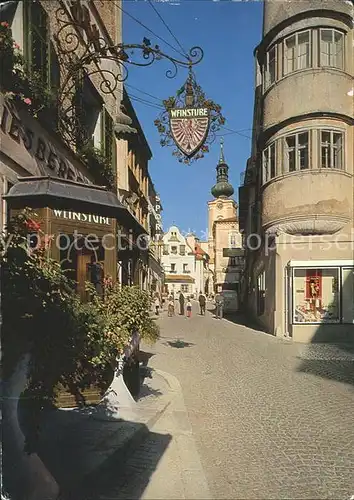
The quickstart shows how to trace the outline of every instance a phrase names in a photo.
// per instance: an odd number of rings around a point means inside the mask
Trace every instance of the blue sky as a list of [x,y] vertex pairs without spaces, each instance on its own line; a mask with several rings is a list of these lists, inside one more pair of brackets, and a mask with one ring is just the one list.
[[[154,2],[154,5],[183,47],[187,50],[196,44],[204,49],[204,57],[201,63],[194,67],[197,81],[211,99],[222,106],[222,112],[226,119],[225,127],[238,131],[246,137],[222,129],[218,132],[224,136],[225,157],[229,165],[230,182],[234,185],[236,202],[241,172],[245,170],[246,161],[250,154],[250,141],[252,124],[254,89],[254,65],[253,50],[261,39],[262,21],[262,3],[256,1],[246,2],[226,0],[167,0]],[[153,122],[160,112],[157,108],[132,100],[133,105],[153,153],[149,168],[154,183],[162,198],[164,231],[174,223],[184,232],[192,231],[204,238],[207,226],[207,203],[212,197],[210,190],[215,183],[216,169],[220,151],[219,138],[210,146],[210,152],[204,158],[188,166],[179,163],[172,155],[172,148],[159,146],[160,137]],[[159,61],[147,68],[129,67],[129,75],[126,82],[128,93],[158,105],[159,101],[141,93],[136,88],[153,95],[161,100],[175,94],[187,78],[187,70],[181,69],[173,80],[166,78],[165,73],[170,67],[168,61]],[[170,34],[149,3],[143,0],[124,0],[122,8],[172,45],[178,48],[177,43]],[[174,56],[181,56],[128,16],[123,14],[123,38],[125,43],[140,43],[145,36],[154,44],[159,44],[162,50]]]

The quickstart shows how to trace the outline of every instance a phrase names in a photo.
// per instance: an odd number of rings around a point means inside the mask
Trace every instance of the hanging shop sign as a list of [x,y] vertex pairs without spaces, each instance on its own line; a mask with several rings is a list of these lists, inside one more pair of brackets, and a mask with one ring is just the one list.
[[216,133],[225,122],[225,118],[221,115],[221,106],[206,98],[205,94],[196,82],[194,75],[190,68],[188,79],[175,96],[163,101],[164,110],[154,122],[160,134],[161,138],[160,142],[161,146],[170,146],[174,147],[173,155],[182,163],[189,164],[196,160],[204,157],[205,153],[209,152],[209,144],[214,141]]
[[180,151],[188,158],[190,158],[201,148],[205,141],[208,133],[210,119],[209,118],[209,112],[208,108],[186,108],[182,109],[170,109],[170,128],[173,139]]

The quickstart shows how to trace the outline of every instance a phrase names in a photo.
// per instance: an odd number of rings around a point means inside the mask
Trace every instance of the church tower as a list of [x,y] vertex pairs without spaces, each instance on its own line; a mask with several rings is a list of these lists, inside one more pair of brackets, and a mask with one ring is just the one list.
[[241,247],[241,236],[239,232],[237,213],[237,205],[232,196],[234,193],[234,188],[229,182],[228,174],[229,168],[225,160],[223,139],[221,140],[220,151],[220,158],[216,168],[216,184],[210,189],[214,199],[208,202],[208,251],[210,258],[210,267],[213,271],[214,279],[213,287],[215,293],[220,286],[224,289],[230,289],[235,277],[230,272],[230,261],[229,257],[224,255],[226,249]]

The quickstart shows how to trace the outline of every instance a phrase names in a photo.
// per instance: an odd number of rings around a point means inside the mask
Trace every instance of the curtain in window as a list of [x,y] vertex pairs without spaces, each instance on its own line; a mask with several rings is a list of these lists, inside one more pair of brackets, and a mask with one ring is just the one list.
[[342,168],[342,134],[340,133],[333,133],[333,168],[337,168],[340,169]]
[[290,136],[285,139],[285,148],[287,164],[287,170],[288,172],[292,172],[296,170],[295,155],[295,136]]
[[310,51],[309,36],[309,32],[304,32],[306,33],[300,33],[298,36],[298,52],[297,65],[297,69],[304,69],[310,67]]
[[335,31],[333,34],[333,57],[333,66],[337,68],[343,68],[343,35],[340,33]]
[[321,34],[320,51],[321,52],[320,57],[320,61],[322,66],[329,66],[330,64],[331,43],[332,39],[331,32],[330,30],[321,30]]
[[287,74],[295,70],[295,59],[296,43],[295,36],[293,36],[285,40],[284,68],[285,74]]
[[329,66],[338,68],[342,69],[344,65],[343,62],[343,34],[337,31],[328,29],[329,30],[325,29],[321,31],[321,39],[320,46],[321,54],[320,61],[322,66]]

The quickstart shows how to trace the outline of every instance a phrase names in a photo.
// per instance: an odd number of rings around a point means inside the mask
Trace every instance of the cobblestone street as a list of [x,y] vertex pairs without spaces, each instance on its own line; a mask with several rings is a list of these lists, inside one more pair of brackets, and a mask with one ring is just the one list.
[[296,344],[289,340],[276,338],[226,320],[215,320],[209,311],[205,317],[197,315],[197,305],[194,304],[193,318],[189,319],[179,316],[168,318],[165,311],[160,317],[161,339],[154,347],[143,346],[144,351],[154,354],[149,361],[149,366],[172,374],[180,381],[189,418],[212,498],[248,499],[349,499],[354,493],[354,433],[353,424],[354,402],[354,349],[347,346],[312,345]]

